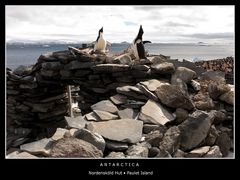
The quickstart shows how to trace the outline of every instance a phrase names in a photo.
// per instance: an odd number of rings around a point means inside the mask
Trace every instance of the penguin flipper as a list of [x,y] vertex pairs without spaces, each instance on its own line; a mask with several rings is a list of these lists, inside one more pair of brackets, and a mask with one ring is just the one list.
[[150,41],[143,41],[143,44],[150,43],[152,42]]
[[137,43],[136,46],[137,44],[137,48],[139,59],[146,59],[144,45],[143,47],[143,43]]

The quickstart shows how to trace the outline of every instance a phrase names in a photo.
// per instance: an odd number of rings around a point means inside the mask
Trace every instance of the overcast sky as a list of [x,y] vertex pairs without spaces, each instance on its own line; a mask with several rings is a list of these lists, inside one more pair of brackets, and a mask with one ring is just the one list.
[[105,39],[111,42],[120,42],[125,41],[132,42],[138,32],[141,23],[144,31],[143,40],[149,40],[153,42],[167,43],[176,42],[181,43],[190,42],[223,43],[233,43],[234,39],[234,6],[148,6],[84,6],[6,6],[6,41],[45,41],[47,40],[54,41],[58,40],[63,41],[74,42],[89,41],[91,42],[96,40],[99,29],[103,26]]

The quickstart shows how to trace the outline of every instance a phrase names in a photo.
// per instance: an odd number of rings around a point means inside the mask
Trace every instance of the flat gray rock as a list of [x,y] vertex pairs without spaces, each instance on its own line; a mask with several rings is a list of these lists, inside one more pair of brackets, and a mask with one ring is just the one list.
[[160,104],[151,100],[148,100],[146,104],[143,107],[142,105],[141,111],[139,117],[139,119],[143,121],[144,123],[157,124],[161,124],[163,125],[168,122],[173,120],[174,119],[173,115],[169,112]]
[[46,155],[44,156],[49,156],[51,148],[52,148],[53,140],[49,138],[50,139],[45,138],[43,139],[42,139],[38,141],[33,142],[25,144],[20,146],[20,149],[23,151],[25,151],[29,153],[34,155],[39,154]]
[[133,64],[132,69],[142,71],[147,71],[151,68],[149,66],[145,65],[134,65]]
[[64,116],[65,119],[67,123],[68,128],[75,128],[80,129],[85,127],[86,122],[83,118],[82,116],[74,117],[70,117]]
[[138,113],[131,108],[125,108],[127,109],[120,110],[119,109],[118,114],[121,119],[135,119],[137,117]]
[[129,66],[128,65],[120,64],[101,64],[97,65],[90,68],[94,70],[94,71],[101,72],[120,72],[127,71],[129,70]]
[[135,99],[140,100],[148,100],[148,99],[143,93],[140,89],[134,86],[130,86],[128,85],[126,86],[118,87],[117,86],[116,91],[119,93]]
[[148,90],[145,86],[138,83],[136,86],[150,99],[155,100],[153,101],[158,101],[158,97],[152,92]]
[[31,154],[27,152],[21,152],[15,151],[11,153],[6,156],[6,158],[12,159],[16,159],[14,158],[19,159],[17,158],[22,159],[37,159],[38,157]]
[[180,149],[184,151],[193,149],[194,148],[202,142],[207,136],[214,119],[214,113],[211,112],[207,113],[203,111],[197,110],[186,119],[182,124],[178,126],[181,132]]
[[56,132],[54,134],[51,138],[51,139],[56,141],[57,140],[63,138],[65,133],[69,131],[66,129],[61,128],[57,128]]
[[124,142],[132,143],[136,143],[139,142],[142,136],[142,132],[143,122],[137,120],[131,119],[123,119],[119,120],[113,120],[101,122],[93,122],[89,124],[88,123],[87,129],[89,129],[91,131],[96,132],[101,135],[105,138],[110,140]]
[[121,95],[122,94],[117,94],[115,95],[110,97],[110,99],[115,105],[119,105],[123,104],[127,102],[127,96]]
[[160,81],[156,79],[153,79],[146,81],[138,83],[141,84],[148,88],[148,90],[154,92],[163,82]]
[[118,116],[108,112],[104,111],[97,110],[93,110],[94,114],[95,112],[97,116],[102,120],[112,120],[120,118]]
[[87,121],[100,121],[100,118],[95,114],[97,113],[91,112],[87,114],[85,114],[85,119],[86,117]]
[[102,100],[104,101],[101,101],[91,106],[91,109],[94,110],[99,110],[108,112],[116,114],[118,110],[118,109],[111,101],[107,100]]

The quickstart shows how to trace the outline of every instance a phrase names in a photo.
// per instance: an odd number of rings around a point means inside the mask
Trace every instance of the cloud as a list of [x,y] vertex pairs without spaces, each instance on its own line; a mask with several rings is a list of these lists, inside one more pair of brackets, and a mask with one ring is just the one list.
[[136,23],[129,21],[124,21],[124,23],[128,26],[135,26],[139,24],[137,23]]
[[224,37],[223,32],[234,32],[234,6],[221,6],[221,9],[217,6],[174,6],[170,5],[166,6],[99,6],[24,6],[20,5],[16,6],[6,6],[6,39],[40,39],[45,38],[57,40],[61,38],[73,40],[73,39],[84,40],[95,40],[97,36],[99,28],[104,27],[104,35],[108,40],[113,42],[132,41],[138,33],[139,25],[142,24],[144,31],[144,37],[151,40],[168,41],[190,40],[194,41],[198,38],[211,38],[215,33],[215,37],[223,37],[222,40],[231,40],[231,35],[224,35],[230,38]]
[[187,24],[183,23],[179,23],[170,21],[168,23],[167,21],[164,25],[166,26],[175,27],[179,26],[182,27],[195,27],[195,25]]

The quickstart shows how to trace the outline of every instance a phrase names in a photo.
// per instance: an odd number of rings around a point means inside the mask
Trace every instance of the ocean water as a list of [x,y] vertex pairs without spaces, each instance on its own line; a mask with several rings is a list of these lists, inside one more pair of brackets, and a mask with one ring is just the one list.
[[[161,54],[169,56],[173,59],[179,59],[180,61],[184,59],[191,61],[204,60],[218,59],[227,57],[232,56],[234,57],[234,45],[209,45],[187,44],[163,44],[154,43],[150,44],[145,44],[145,48],[149,54],[154,54],[158,55]],[[17,44],[6,44],[6,57],[5,61],[6,67],[13,69],[21,65],[32,65],[36,63],[39,56],[44,53],[56,51],[67,50],[68,46],[81,47],[81,44],[51,44],[47,45],[37,44],[27,44],[23,45]],[[120,53],[130,45],[128,44],[112,44],[112,46],[108,47],[109,51],[113,53]]]

